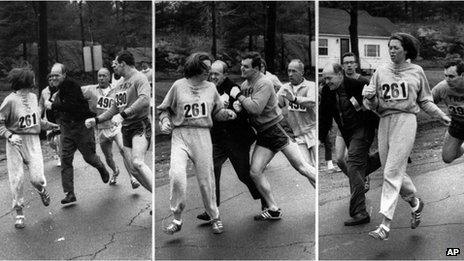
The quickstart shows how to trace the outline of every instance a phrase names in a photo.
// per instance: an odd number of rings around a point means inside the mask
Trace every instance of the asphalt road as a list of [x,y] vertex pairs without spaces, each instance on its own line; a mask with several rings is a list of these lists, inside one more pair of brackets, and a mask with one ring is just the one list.
[[[63,260],[80,259],[111,259],[152,259],[152,217],[149,213],[153,195],[141,187],[135,190],[131,188],[127,174],[122,163],[122,159],[118,152],[114,149],[115,160],[121,170],[117,186],[110,186],[102,182],[98,171],[84,162],[81,155],[77,152],[74,159],[75,173],[75,190],[78,202],[65,207],[59,202],[64,196],[61,185],[60,168],[55,166],[54,161],[46,161],[45,166],[45,174],[48,182],[47,189],[51,197],[51,203],[49,207],[44,207],[38,195],[27,180],[24,185],[26,204],[24,212],[26,216],[26,228],[19,230],[14,227],[15,211],[11,209],[11,196],[5,167],[1,168],[0,189],[0,248],[0,259],[17,259],[21,260],[38,259],[59,259]],[[152,152],[146,155],[146,163],[152,165]]]
[[252,217],[260,211],[260,202],[252,199],[245,185],[240,182],[228,161],[224,164],[221,180],[221,198],[220,213],[224,224],[225,232],[219,235],[212,234],[210,226],[196,219],[196,215],[204,211],[198,186],[195,176],[188,178],[186,209],[183,214],[183,226],[181,231],[173,235],[167,235],[162,232],[162,223],[166,224],[171,221],[169,206],[169,184],[157,187],[155,194],[155,259],[159,260],[168,259],[210,259],[214,260],[223,259],[303,259],[310,260],[315,258],[315,191],[306,179],[297,173],[280,152],[271,162],[265,171],[270,181],[277,202],[283,211],[283,219],[278,221],[254,221]]
[[[328,195],[324,195],[320,198],[319,217],[319,259],[364,259],[368,260],[379,259],[395,260],[400,259],[463,259],[462,254],[464,246],[464,209],[461,204],[464,200],[464,164],[462,158],[454,164],[448,166],[443,163],[439,170],[416,173],[411,172],[413,181],[417,189],[417,194],[426,202],[422,215],[422,223],[417,229],[413,230],[409,227],[410,213],[409,205],[400,198],[394,215],[389,241],[374,240],[368,236],[368,232],[375,229],[381,221],[381,216],[378,212],[379,208],[381,191],[382,173],[378,171],[372,178],[371,189],[367,194],[368,203],[368,210],[371,214],[371,223],[354,227],[343,227],[343,220],[348,219],[349,187],[344,189],[334,188],[330,200],[327,199]],[[454,257],[444,255],[447,249],[456,247],[461,249],[461,255]],[[339,173],[341,179],[349,180]]]

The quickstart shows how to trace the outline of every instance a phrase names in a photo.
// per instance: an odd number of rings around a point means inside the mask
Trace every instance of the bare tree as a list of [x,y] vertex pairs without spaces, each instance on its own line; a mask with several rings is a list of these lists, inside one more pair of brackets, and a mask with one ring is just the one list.
[[48,43],[47,20],[47,1],[39,1],[38,4],[38,34],[39,38],[38,45],[39,70],[39,75],[38,79],[39,85],[39,91],[41,92],[44,87],[48,85],[47,77],[48,71]]
[[267,68],[271,73],[275,73],[275,45],[276,23],[276,18],[277,2],[273,1],[265,2],[266,14],[265,40],[265,57]]
[[216,5],[214,1],[213,0],[210,4],[211,14],[212,22],[211,20],[212,34],[212,43],[211,52],[213,56],[213,57],[217,57],[217,46],[216,27]]

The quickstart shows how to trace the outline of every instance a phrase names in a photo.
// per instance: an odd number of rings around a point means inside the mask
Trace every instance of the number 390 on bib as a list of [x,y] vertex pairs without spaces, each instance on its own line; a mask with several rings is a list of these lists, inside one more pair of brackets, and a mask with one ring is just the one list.
[[406,100],[408,97],[408,87],[407,82],[403,81],[397,83],[395,82],[394,82],[390,84],[386,83],[382,85],[382,90],[381,88],[382,93],[382,97],[385,101],[389,101]]
[[190,103],[186,104],[183,106],[184,112],[184,116],[186,119],[191,118],[199,118],[206,117],[207,115],[207,106],[206,102],[198,102],[196,103]]

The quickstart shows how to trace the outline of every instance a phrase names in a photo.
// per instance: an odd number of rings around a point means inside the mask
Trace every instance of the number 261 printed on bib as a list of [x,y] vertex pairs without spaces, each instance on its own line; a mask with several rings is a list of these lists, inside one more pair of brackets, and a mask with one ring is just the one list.
[[390,83],[391,84],[386,83],[382,85],[381,94],[381,98],[385,101],[387,102],[392,101],[404,100],[408,99],[408,86],[407,82],[403,81],[397,83],[396,82]]

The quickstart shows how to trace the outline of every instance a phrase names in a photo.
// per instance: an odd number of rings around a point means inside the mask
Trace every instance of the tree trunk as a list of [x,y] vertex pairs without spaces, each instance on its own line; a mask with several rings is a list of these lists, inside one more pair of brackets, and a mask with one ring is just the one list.
[[24,40],[22,44],[23,48],[23,60],[26,61],[28,60],[27,53],[27,42],[25,41]]
[[84,26],[83,21],[82,6],[82,2],[83,1],[79,2],[79,11],[80,27],[81,37],[82,49],[81,47],[82,55],[82,70],[85,74],[85,64],[84,53],[83,49],[85,46]]
[[39,85],[39,89],[40,93],[48,84],[47,76],[48,72],[48,52],[47,17],[47,2],[41,1],[37,3],[39,4],[38,13],[38,34],[39,38],[38,43],[38,48],[39,70],[38,81]]
[[253,49],[253,38],[252,34],[249,34],[248,39],[248,51],[252,51]]
[[285,59],[284,46],[285,48],[284,41],[284,37],[282,31],[280,34],[281,53],[281,58],[280,71],[284,71],[286,67]]
[[217,47],[216,28],[216,6],[214,1],[212,1],[210,5],[211,9],[211,13],[212,21],[211,25],[212,29],[212,43],[211,52],[214,58],[215,57],[216,59],[217,55]]
[[271,73],[275,73],[275,44],[276,22],[276,11],[277,3],[273,1],[266,3],[266,14],[265,37],[265,58],[267,66],[267,70],[271,72]]
[[308,1],[307,14],[308,12],[308,56],[309,66],[306,68],[311,68],[312,66],[312,57],[311,50],[312,32],[312,24],[311,5],[315,2],[312,2]]
[[358,37],[358,2],[354,1],[349,3],[351,7],[349,12],[350,16],[350,23],[349,27],[350,37],[351,49],[353,53],[354,53],[358,60],[358,67],[360,70],[361,66],[361,62],[359,54]]

